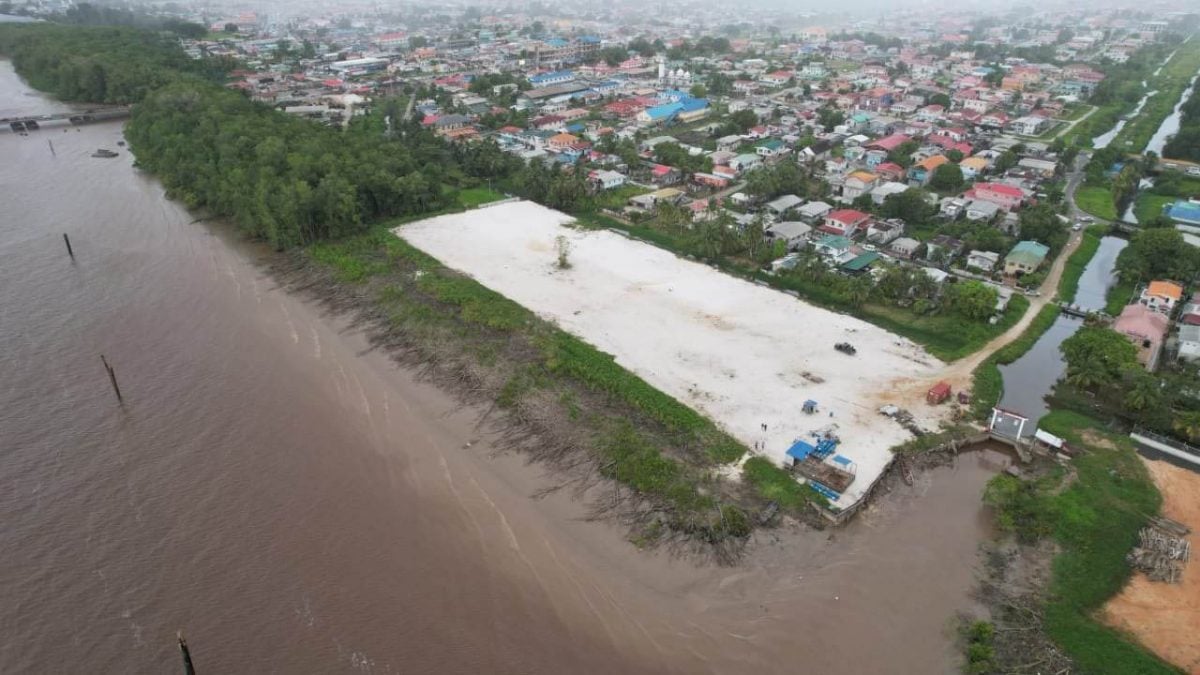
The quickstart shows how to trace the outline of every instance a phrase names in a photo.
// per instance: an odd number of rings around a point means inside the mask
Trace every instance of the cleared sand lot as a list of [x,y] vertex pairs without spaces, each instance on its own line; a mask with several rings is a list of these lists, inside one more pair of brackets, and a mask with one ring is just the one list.
[[[935,377],[945,365],[911,342],[857,319],[812,306],[783,293],[726,275],[705,265],[682,259],[664,250],[605,231],[587,231],[564,227],[572,217],[530,202],[516,201],[403,225],[394,232],[449,267],[465,273],[615,357],[616,361],[654,386],[709,416],[730,434],[780,464],[795,439],[830,429],[842,440],[836,452],[855,463],[856,479],[836,503],[844,508],[858,501],[891,460],[890,448],[911,438],[908,432],[876,411],[885,402],[907,407],[928,427],[949,409],[928,407],[923,401],[896,401],[897,384]],[[570,243],[569,269],[558,268],[556,239],[562,235]],[[834,344],[846,340],[859,349],[856,357],[834,351]],[[821,408],[815,415],[801,412],[806,399],[816,400]]]

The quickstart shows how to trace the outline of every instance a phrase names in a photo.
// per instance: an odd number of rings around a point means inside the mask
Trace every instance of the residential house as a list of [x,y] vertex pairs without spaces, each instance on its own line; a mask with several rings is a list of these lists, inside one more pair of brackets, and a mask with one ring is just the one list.
[[1151,282],[1142,292],[1139,299],[1141,304],[1151,309],[1170,316],[1182,297],[1183,289],[1180,285],[1170,281],[1157,280]]
[[946,197],[941,200],[939,204],[939,213],[943,216],[949,219],[954,220],[965,213],[969,201],[958,197]]
[[948,261],[958,256],[962,253],[964,246],[962,241],[944,234],[940,234],[930,239],[926,244],[926,249],[925,256],[926,260],[934,261],[939,259]]
[[779,139],[771,138],[757,144],[754,151],[765,160],[770,161],[784,156],[789,152],[789,148]]
[[966,208],[966,218],[970,220],[979,221],[989,220],[996,216],[1000,211],[1000,207],[995,203],[977,199],[969,201]]
[[659,203],[668,203],[677,205],[683,201],[685,197],[684,193],[680,190],[675,188],[663,188],[653,192],[632,197],[628,201],[629,205],[636,208],[644,210],[653,210]]
[[1178,349],[1178,358],[1187,361],[1195,361],[1200,360],[1200,325],[1190,325],[1183,325],[1179,328],[1177,341]]
[[749,154],[747,153],[738,155],[729,161],[729,166],[739,173],[744,173],[760,166],[763,160],[756,154]]
[[861,195],[871,190],[878,185],[879,180],[878,176],[866,171],[855,171],[846,176],[843,186],[842,196],[845,201],[852,201]]
[[888,249],[891,253],[900,258],[909,259],[913,258],[921,245],[921,242],[915,239],[906,237],[901,237],[892,241]]
[[889,181],[881,184],[870,191],[870,193],[873,203],[877,205],[882,205],[888,197],[905,192],[911,187],[903,183]]
[[562,151],[577,143],[579,140],[576,136],[566,133],[559,133],[549,138],[547,142],[548,148],[553,151]]
[[880,246],[887,245],[900,237],[904,231],[904,223],[899,220],[890,220],[886,221],[874,221],[869,224],[866,231],[866,237],[867,241]]
[[1181,325],[1200,325],[1200,292],[1196,292],[1190,299],[1189,302],[1185,304],[1179,316],[1178,321]]
[[854,258],[855,254],[851,251],[852,243],[846,236],[830,235],[823,236],[815,242],[814,247],[817,253],[824,257],[833,264],[840,265]]
[[626,176],[616,171],[606,170],[597,170],[589,172],[588,181],[600,190],[609,190],[618,188],[625,184],[626,180]]
[[870,218],[868,214],[852,209],[838,209],[827,214],[824,218],[823,223],[819,229],[825,233],[850,238],[854,236],[860,229],[864,228]]
[[985,172],[989,166],[989,162],[986,157],[975,156],[968,157],[959,162],[959,166],[962,171],[964,179],[969,180],[974,180]]
[[823,218],[833,210],[832,206],[822,201],[813,201],[799,207],[796,211],[801,220],[810,224],[815,224],[821,222]]
[[951,161],[944,155],[938,154],[924,159],[910,167],[908,171],[908,178],[911,183],[917,186],[923,186],[927,185],[938,167]]
[[1112,329],[1126,336],[1138,350],[1137,359],[1147,370],[1152,370],[1156,367],[1169,326],[1169,319],[1163,314],[1142,304],[1132,304],[1125,307],[1112,325]]
[[1048,128],[1050,123],[1047,118],[1035,115],[1030,115],[1011,120],[1008,124],[1008,128],[1015,133],[1028,136],[1035,136],[1043,132]]
[[798,206],[803,205],[803,199],[795,195],[783,195],[765,204],[766,210],[775,216],[781,216]]
[[775,241],[783,241],[789,250],[796,250],[808,240],[813,228],[806,223],[795,221],[784,221],[771,225],[766,232],[766,236]]
[[683,178],[682,172],[677,168],[666,165],[658,164],[654,164],[651,168],[651,179],[653,183],[659,186],[666,186],[678,184]]
[[1004,271],[1006,275],[1013,275],[1031,273],[1035,271],[1044,263],[1049,251],[1048,247],[1038,242],[1026,240],[1018,243],[1005,258],[1005,266]]
[[977,183],[962,196],[968,199],[980,200],[993,202],[1006,211],[1010,211],[1020,206],[1027,196],[1024,190],[1016,186],[1003,183],[994,183],[984,182]]
[[716,140],[716,147],[717,151],[731,152],[737,150],[743,142],[742,136],[738,135],[727,135]]
[[995,252],[989,251],[971,250],[968,255],[966,262],[968,268],[975,268],[987,272],[992,272],[999,263],[999,254]]
[[1050,178],[1055,175],[1057,168],[1057,162],[1027,157],[1019,160],[1018,167],[1026,169],[1036,174],[1042,178]]

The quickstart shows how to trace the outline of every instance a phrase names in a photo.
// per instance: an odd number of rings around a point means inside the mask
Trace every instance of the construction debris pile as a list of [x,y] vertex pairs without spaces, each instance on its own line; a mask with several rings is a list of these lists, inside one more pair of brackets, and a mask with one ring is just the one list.
[[1126,559],[1133,568],[1146,574],[1150,580],[1171,583],[1178,583],[1184,566],[1190,558],[1190,543],[1183,537],[1190,533],[1190,529],[1178,522],[1162,518],[1151,518],[1150,525],[1139,530],[1139,544],[1131,550]]

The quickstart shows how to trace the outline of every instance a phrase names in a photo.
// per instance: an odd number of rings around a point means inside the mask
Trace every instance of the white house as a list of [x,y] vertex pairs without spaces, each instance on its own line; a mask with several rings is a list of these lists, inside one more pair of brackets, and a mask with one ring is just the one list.
[[764,204],[765,208],[774,215],[780,216],[800,205],[803,204],[803,199],[795,195],[784,195]]
[[915,255],[921,244],[921,242],[915,239],[906,237],[901,237],[894,240],[888,248],[894,254],[899,257],[910,259]]
[[785,242],[789,250],[794,250],[800,247],[808,240],[813,228],[808,224],[797,221],[784,221],[772,225],[765,234],[773,240]]
[[993,271],[998,263],[1000,257],[998,253],[989,251],[973,250],[969,252],[967,259],[967,267],[973,267],[988,272]]
[[599,170],[591,172],[588,179],[596,186],[604,190],[609,190],[618,188],[625,184],[626,180],[626,176],[618,172],[609,170]]

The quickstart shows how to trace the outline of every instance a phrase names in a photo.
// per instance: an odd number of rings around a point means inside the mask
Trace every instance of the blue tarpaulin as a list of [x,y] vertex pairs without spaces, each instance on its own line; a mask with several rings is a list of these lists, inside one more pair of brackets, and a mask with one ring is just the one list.
[[815,451],[815,447],[808,443],[802,440],[797,440],[788,450],[786,454],[798,461],[802,461]]

